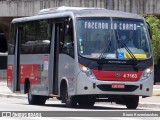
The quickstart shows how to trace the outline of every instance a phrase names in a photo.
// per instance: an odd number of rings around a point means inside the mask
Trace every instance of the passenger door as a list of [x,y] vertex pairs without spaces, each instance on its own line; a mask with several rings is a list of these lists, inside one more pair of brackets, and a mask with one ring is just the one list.
[[13,66],[13,91],[20,91],[20,44],[22,43],[20,43],[22,35],[22,28],[21,27],[17,27],[16,34],[15,48],[15,52]]
[[[59,46],[61,37],[63,37],[63,21],[61,20],[54,20],[52,30],[51,46],[51,50],[49,60],[49,94],[59,95],[58,94],[58,87],[59,83],[58,82],[58,78],[59,74],[58,69],[59,65],[58,67],[59,61]],[[58,23],[55,21],[59,21]]]
[[[65,79],[69,80],[68,83],[71,82],[73,83],[74,73],[74,50],[73,33],[73,26],[69,24],[69,18],[62,18],[64,19],[59,19],[53,20],[56,22],[54,23],[53,24],[51,46],[51,51],[49,59],[49,69],[50,73],[49,82],[49,93],[52,94],[58,95],[59,91],[58,92],[58,88],[60,85],[60,80]],[[52,80],[54,81],[51,81]]]

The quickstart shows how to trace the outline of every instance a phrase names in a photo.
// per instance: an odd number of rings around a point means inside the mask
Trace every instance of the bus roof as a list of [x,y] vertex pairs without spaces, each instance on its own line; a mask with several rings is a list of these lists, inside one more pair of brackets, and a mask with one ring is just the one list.
[[41,10],[38,14],[39,15],[34,16],[19,18],[14,19],[12,22],[12,23],[29,21],[41,19],[45,19],[59,17],[64,17],[68,15],[72,15],[76,17],[109,17],[126,18],[139,19],[143,19],[143,17],[137,14],[130,13],[121,11],[112,10],[108,10],[104,8],[95,8],[79,7],[69,7],[61,6],[63,7],[54,8],[50,8]]

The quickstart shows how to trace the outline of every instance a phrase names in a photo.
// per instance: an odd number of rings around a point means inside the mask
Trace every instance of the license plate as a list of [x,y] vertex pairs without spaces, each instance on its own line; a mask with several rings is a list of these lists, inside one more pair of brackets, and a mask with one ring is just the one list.
[[125,88],[125,85],[123,84],[112,84],[112,88],[117,88],[121,89]]

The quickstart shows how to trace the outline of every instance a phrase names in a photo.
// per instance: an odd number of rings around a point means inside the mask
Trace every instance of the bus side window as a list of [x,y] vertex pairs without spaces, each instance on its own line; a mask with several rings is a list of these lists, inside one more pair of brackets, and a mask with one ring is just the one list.
[[64,41],[63,49],[63,53],[67,54],[72,57],[74,58],[74,48],[73,33],[73,25],[71,20],[68,25],[67,23],[65,26]]
[[16,33],[15,25],[13,23],[11,26],[10,34],[10,38],[8,42],[8,53],[9,55],[13,55],[15,51],[14,52],[15,47],[14,49],[15,45],[15,41]]
[[21,44],[22,44],[21,50],[21,54],[41,54],[45,53],[46,54],[50,52],[50,45],[51,33],[52,27],[51,29],[51,24],[49,24],[47,20],[37,20],[39,21],[29,22],[23,23],[22,40]]

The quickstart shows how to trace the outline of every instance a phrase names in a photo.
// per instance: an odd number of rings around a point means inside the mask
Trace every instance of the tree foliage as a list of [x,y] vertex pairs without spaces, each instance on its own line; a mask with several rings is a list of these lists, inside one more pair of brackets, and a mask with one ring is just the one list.
[[156,16],[152,15],[147,15],[145,18],[146,20],[150,25],[152,36],[152,44],[154,56],[154,62],[155,64],[159,64],[160,66],[160,21]]

